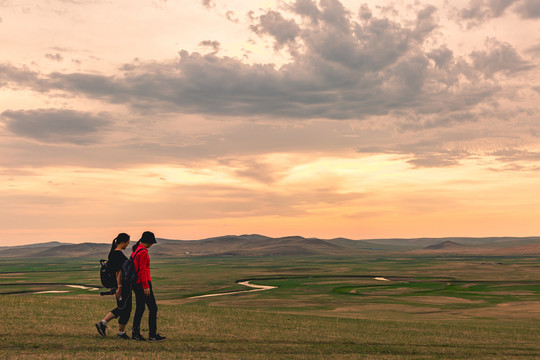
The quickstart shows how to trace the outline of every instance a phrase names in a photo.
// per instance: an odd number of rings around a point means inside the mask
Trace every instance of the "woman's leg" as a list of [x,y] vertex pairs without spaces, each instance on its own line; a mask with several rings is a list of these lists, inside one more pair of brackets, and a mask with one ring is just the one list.
[[119,332],[121,333],[125,332],[125,328],[130,316],[132,308],[132,300],[131,291],[125,290],[122,293],[122,301],[118,301],[118,306],[121,311],[119,318]]
[[149,336],[152,337],[157,333],[157,314],[158,308],[155,299],[153,291],[151,282],[149,282],[150,292],[150,296],[147,296],[145,300],[149,310]]
[[106,336],[106,333],[107,323],[114,318],[118,317],[119,312],[121,311],[117,308],[116,308],[110,312],[106,315],[104,319],[97,323],[95,325],[98,332],[101,336]]
[[107,323],[111,320],[117,317],[114,313],[115,309],[113,310],[107,314],[103,320],[101,321],[105,321],[103,322]]
[[141,284],[139,283],[134,285],[133,292],[134,290],[136,301],[136,308],[134,317],[133,322],[133,327],[132,332],[135,336],[135,334],[140,334],[140,325],[145,308],[145,297],[143,289]]

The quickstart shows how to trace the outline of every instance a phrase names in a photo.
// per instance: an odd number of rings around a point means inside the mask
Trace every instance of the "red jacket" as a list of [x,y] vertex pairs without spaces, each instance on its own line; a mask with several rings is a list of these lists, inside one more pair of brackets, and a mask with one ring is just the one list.
[[135,268],[138,276],[137,283],[142,283],[143,289],[149,288],[148,282],[151,281],[150,270],[150,260],[147,249],[141,244],[140,244],[134,252],[135,253],[141,248],[143,249],[134,257],[134,261]]

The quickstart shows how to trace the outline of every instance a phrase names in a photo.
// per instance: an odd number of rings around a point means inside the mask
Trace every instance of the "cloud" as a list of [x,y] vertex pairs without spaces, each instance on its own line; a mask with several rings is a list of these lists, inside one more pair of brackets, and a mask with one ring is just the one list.
[[535,19],[540,18],[540,2],[536,0],[522,0],[516,7],[516,11],[522,18],[529,19]]
[[273,164],[270,162],[261,161],[256,159],[238,160],[239,159],[226,159],[219,162],[230,166],[234,166],[236,168],[235,175],[255,180],[267,184],[275,183],[280,177],[284,176],[285,173],[283,165],[277,164]]
[[510,9],[524,19],[531,19],[540,17],[540,3],[536,0],[471,0],[466,8],[457,11],[457,16],[460,21],[465,21],[468,28],[478,26],[487,21],[492,19],[501,17],[506,13],[507,9]]
[[[416,168],[429,167],[449,167],[459,165],[460,161],[475,155],[468,150],[466,146],[455,146],[453,139],[453,134],[447,132],[439,132],[436,136],[428,131],[419,134],[412,139],[410,138],[409,134],[403,134],[401,139],[397,138],[394,143],[385,143],[369,146],[364,146],[356,148],[358,153],[378,153],[395,154],[404,157],[409,164]],[[463,136],[459,135],[462,141],[467,141],[467,135]]]
[[485,74],[489,76],[502,71],[509,72],[516,72],[531,69],[532,65],[525,61],[510,44],[498,42],[497,40],[489,39],[486,44],[487,50],[479,51],[474,51],[471,55],[475,68]]
[[314,1],[310,0],[298,0],[290,5],[293,12],[303,16],[309,17],[314,23],[317,23],[320,16],[320,11],[318,7]]
[[47,109],[42,109],[38,110],[14,111],[4,111],[1,116],[7,130],[14,134],[22,137],[34,139],[46,143],[53,143],[83,145],[95,143],[99,141],[98,134],[100,132],[110,124],[110,120],[106,119],[104,114],[97,115],[69,110]]
[[276,11],[271,10],[257,18],[258,23],[251,26],[252,31],[259,35],[267,34],[271,36],[275,39],[275,46],[277,50],[287,44],[293,43],[300,32],[300,28],[293,19],[285,19],[282,14]]
[[42,82],[38,73],[29,69],[25,67],[19,68],[7,63],[0,64],[0,88],[4,87],[23,88],[30,88],[34,90],[39,91],[50,89],[52,87],[49,85],[47,86]]
[[512,148],[505,148],[498,150],[494,151],[489,155],[497,157],[500,161],[505,162],[513,162],[518,160],[532,162],[540,162],[540,152],[520,149]]
[[202,46],[208,47],[212,49],[212,54],[216,54],[219,52],[220,48],[220,43],[217,41],[206,40],[200,42],[199,45]]
[[540,43],[536,45],[529,48],[524,51],[527,51],[525,52],[534,56],[536,56],[540,55]]
[[[335,0],[322,1],[318,5],[311,1],[301,0],[287,8],[306,20],[299,23],[272,9],[253,19],[252,30],[257,34],[271,37],[278,50],[286,45],[290,52],[291,61],[280,67],[270,64],[247,64],[240,59],[212,54],[202,55],[196,52],[181,51],[178,62],[137,62],[124,66],[124,73],[113,76],[81,73],[56,73],[41,75],[6,66],[9,72],[0,76],[12,81],[43,89],[60,90],[73,94],[106,100],[114,104],[125,103],[140,111],[155,111],[213,114],[223,116],[268,116],[278,118],[319,119],[363,119],[367,117],[393,114],[404,111],[420,114],[437,114],[470,109],[494,95],[499,88],[495,81],[482,81],[482,76],[505,72],[509,73],[527,69],[528,65],[509,44],[488,43],[488,50],[471,53],[471,59],[455,57],[450,49],[445,46],[434,48],[425,45],[436,27],[436,8],[430,5],[418,11],[416,19],[410,26],[372,15],[358,19]],[[218,47],[217,43],[205,41],[200,44]],[[362,10],[365,14],[369,10],[365,5]]]
[[[121,104],[127,107],[133,118],[151,114],[156,125],[143,135],[134,127],[126,130],[136,144],[111,145],[100,149],[97,159],[84,159],[92,166],[100,161],[110,166],[140,162],[186,163],[211,158],[226,162],[229,157],[244,157],[237,165],[236,175],[270,184],[280,178],[281,170],[255,156],[275,152],[329,152],[356,149],[361,153],[373,151],[390,154],[406,154],[414,166],[448,166],[475,155],[474,151],[455,145],[464,142],[463,138],[448,135],[454,127],[472,128],[477,139],[488,137],[473,126],[487,116],[497,120],[496,106],[513,92],[504,86],[507,79],[517,79],[534,66],[511,45],[491,38],[480,48],[468,54],[456,53],[438,37],[439,11],[435,6],[418,7],[413,17],[406,21],[384,16],[381,9],[362,5],[357,12],[350,12],[337,0],[298,0],[275,10],[262,10],[251,14],[249,28],[257,38],[283,54],[286,61],[281,65],[251,62],[218,54],[221,44],[211,40],[200,41],[198,45],[211,48],[210,54],[182,50],[175,61],[133,61],[114,74],[71,72],[42,73],[8,64],[0,64],[0,86],[31,89],[53,96],[98,99],[106,106]],[[20,135],[51,143],[91,144],[104,134],[102,130],[109,123],[105,123],[82,132],[80,138],[65,134],[17,130]],[[167,128],[174,123],[180,128],[187,114],[219,120],[227,125],[214,132],[188,135]],[[35,145],[58,161],[72,164],[89,155],[84,147],[78,147],[69,154],[61,156],[46,144]],[[504,13],[511,6],[501,2],[476,1],[478,9],[489,9],[491,16]],[[411,143],[408,138],[436,135],[439,143]],[[98,114],[77,113],[78,117],[100,118]],[[362,124],[347,132],[350,120]],[[12,123],[10,131],[14,133],[15,120],[3,115]],[[113,150],[116,157],[106,157]],[[208,0],[202,5],[213,6]]]
[[434,6],[427,6],[420,10],[417,14],[416,25],[413,31],[414,35],[420,40],[421,40],[428,36],[434,30],[438,27],[438,22],[434,15],[437,13],[437,8]]
[[[0,158],[0,166],[26,166],[30,167],[49,166],[78,166],[108,168],[123,168],[147,164],[172,164],[193,168],[205,167],[212,168],[224,165],[233,167],[238,175],[264,183],[269,183],[281,179],[283,168],[266,155],[271,154],[295,153],[295,160],[302,156],[310,157],[314,154],[335,154],[350,153],[359,143],[378,144],[390,135],[386,131],[380,130],[371,130],[367,127],[356,128],[348,122],[324,121],[312,121],[299,124],[288,122],[249,122],[237,121],[221,122],[220,129],[215,129],[214,122],[203,126],[204,120],[199,120],[197,126],[203,127],[192,135],[186,134],[185,129],[191,126],[182,122],[180,115],[175,121],[179,124],[180,132],[171,130],[172,123],[156,119],[154,127],[142,128],[142,121],[133,121],[133,125],[123,127],[122,141],[109,141],[117,136],[112,129],[109,137],[97,146],[84,146],[70,147],[69,151],[65,151],[64,147],[49,143],[37,142],[5,141],[0,144],[0,151],[4,156]],[[279,164],[290,164],[289,160],[280,158]],[[36,152],[43,156],[35,157]]]
[[62,55],[58,53],[54,54],[47,53],[45,56],[46,58],[51,60],[60,62],[64,60],[63,59]]
[[518,0],[471,0],[466,8],[459,11],[460,19],[466,20],[470,20],[474,23],[478,23],[483,21],[489,19],[501,16],[509,6]]
[[226,12],[225,16],[227,19],[228,20],[234,23],[239,23],[240,21],[236,16],[234,12],[235,11],[230,10]]
[[207,8],[211,8],[215,7],[215,3],[214,0],[202,0],[202,5]]

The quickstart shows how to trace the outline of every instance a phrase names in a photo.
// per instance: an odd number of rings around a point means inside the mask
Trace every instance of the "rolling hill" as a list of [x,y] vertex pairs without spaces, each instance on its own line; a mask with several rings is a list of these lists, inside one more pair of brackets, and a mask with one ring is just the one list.
[[74,245],[69,243],[63,243],[55,241],[50,242],[25,245],[13,246],[9,247],[9,246],[0,247],[0,256],[5,257],[23,257],[32,256],[42,251],[45,251],[52,248],[64,245]]
[[[180,240],[158,239],[158,244],[152,248],[151,252],[154,257],[221,256],[305,256],[324,255],[351,256],[369,253],[383,254],[388,252],[397,253],[404,252],[422,254],[477,254],[497,256],[520,254],[540,254],[540,237],[528,237],[522,238],[512,237],[468,238],[431,238],[354,240],[343,238],[326,239],[306,238],[299,236],[291,236],[276,238],[254,234],[250,235],[230,235],[199,240]],[[111,244],[101,243],[88,243],[76,244],[53,242],[0,248],[0,258],[17,257],[83,257],[106,258]]]
[[[201,240],[179,240],[157,239],[158,244],[152,248],[152,256],[161,257],[186,256],[285,256],[332,255],[343,255],[351,253],[351,249],[324,240],[312,238],[304,238],[300,236],[293,236],[278,238],[272,238],[260,235],[229,235],[227,236],[210,238]],[[106,257],[110,248],[110,244],[96,243],[68,244],[48,243],[40,246],[32,245],[0,248],[0,257]]]
[[449,240],[447,240],[440,243],[426,246],[424,249],[427,250],[453,250],[465,248],[466,246],[456,242]]

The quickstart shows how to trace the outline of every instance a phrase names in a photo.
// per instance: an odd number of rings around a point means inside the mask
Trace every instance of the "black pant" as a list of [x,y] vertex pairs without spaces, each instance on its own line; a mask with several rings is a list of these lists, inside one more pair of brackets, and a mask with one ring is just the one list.
[[156,335],[157,329],[157,314],[158,308],[155,299],[153,291],[151,282],[149,282],[150,293],[149,297],[145,295],[143,290],[142,283],[138,283],[134,285],[133,290],[135,294],[136,300],[136,308],[134,317],[133,322],[133,326],[132,330],[134,334],[140,334],[140,325],[145,308],[147,305],[149,312],[149,318],[148,322],[149,326],[149,335],[152,336]]
[[124,325],[126,325],[129,319],[131,313],[132,307],[132,300],[131,291],[128,287],[127,289],[122,288],[122,295],[121,293],[122,300],[116,299],[117,303],[117,307],[114,310],[110,311],[114,314],[115,318],[119,318],[118,323]]

